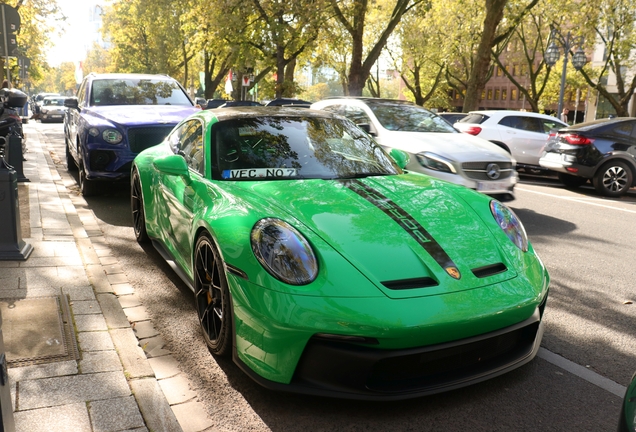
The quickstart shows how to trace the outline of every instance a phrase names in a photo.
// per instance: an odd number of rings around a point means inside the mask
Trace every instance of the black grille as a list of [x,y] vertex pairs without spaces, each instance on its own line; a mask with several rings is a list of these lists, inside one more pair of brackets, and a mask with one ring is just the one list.
[[427,352],[382,359],[375,364],[367,381],[367,388],[378,391],[394,391],[434,386],[454,381],[461,381],[470,377],[479,375],[480,371],[485,372],[506,366],[523,356],[531,353],[539,325],[539,321],[525,327],[489,338],[466,344],[462,344],[443,349],[432,350]]
[[156,126],[133,128],[128,129],[127,133],[129,146],[131,151],[137,153],[162,142],[165,137],[170,133],[174,126],[166,126],[162,125],[160,126]]
[[[496,181],[508,178],[513,174],[514,170],[512,163],[508,162],[467,162],[462,164],[462,168],[468,178],[480,181]],[[495,163],[500,168],[500,176],[496,179],[489,178],[487,174],[488,167],[491,163]]]

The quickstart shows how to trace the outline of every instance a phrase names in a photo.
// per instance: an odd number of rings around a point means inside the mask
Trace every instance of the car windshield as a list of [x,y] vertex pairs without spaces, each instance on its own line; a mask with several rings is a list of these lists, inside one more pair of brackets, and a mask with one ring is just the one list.
[[213,178],[221,180],[261,180],[307,178],[332,179],[361,178],[368,176],[395,175],[402,172],[383,149],[349,120],[320,117],[253,117],[222,121],[212,127],[213,147]]
[[183,105],[192,106],[192,102],[181,88],[175,81],[169,80],[143,79],[106,79],[94,80],[92,84],[91,99],[91,105],[95,106],[116,105]]
[[429,111],[417,105],[401,103],[388,103],[368,102],[369,106],[383,127],[391,131],[427,132],[446,133],[457,133],[457,131],[446,121]]
[[43,105],[48,106],[63,106],[65,98],[47,98],[43,100]]

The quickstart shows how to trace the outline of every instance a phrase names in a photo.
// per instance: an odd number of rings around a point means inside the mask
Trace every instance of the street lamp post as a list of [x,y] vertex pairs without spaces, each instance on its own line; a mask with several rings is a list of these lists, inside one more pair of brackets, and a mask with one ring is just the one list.
[[568,60],[568,56],[570,52],[575,46],[579,46],[578,50],[572,55],[572,64],[577,71],[581,69],[587,62],[587,58],[582,48],[584,40],[584,36],[576,37],[572,37],[570,30],[565,37],[555,28],[553,28],[550,37],[551,42],[545,53],[544,58],[547,65],[551,67],[555,65],[560,56],[560,50],[555,41],[563,48],[565,54],[563,64],[558,105],[558,116],[561,116],[563,109],[564,101],[563,103],[566,78],[566,72]]

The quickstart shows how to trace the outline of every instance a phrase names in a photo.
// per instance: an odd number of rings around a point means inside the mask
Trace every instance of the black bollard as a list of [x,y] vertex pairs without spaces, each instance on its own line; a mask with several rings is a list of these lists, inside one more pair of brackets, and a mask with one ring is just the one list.
[[9,148],[8,149],[8,158],[6,158],[7,162],[16,172],[18,182],[27,182],[31,181],[23,174],[23,162],[22,141],[21,137],[10,135],[9,134],[8,141],[5,145],[5,149]]
[[7,164],[4,158],[0,158],[0,228],[0,260],[26,260],[34,249],[31,245],[23,241],[21,234],[20,216],[18,194],[17,176],[16,172],[11,166]]

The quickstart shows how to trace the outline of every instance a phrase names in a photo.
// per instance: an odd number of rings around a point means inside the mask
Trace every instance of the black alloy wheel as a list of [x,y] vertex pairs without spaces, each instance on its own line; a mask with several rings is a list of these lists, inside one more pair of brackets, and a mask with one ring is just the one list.
[[205,341],[211,353],[220,356],[230,355],[232,346],[231,327],[231,310],[228,285],[220,255],[209,234],[203,234],[197,241],[195,249],[194,274],[194,280],[195,298],[198,316]]
[[131,182],[131,210],[133,222],[133,227],[135,236],[138,243],[145,243],[149,241],[146,228],[145,215],[141,183],[138,171],[134,169]]
[[611,161],[601,167],[593,179],[594,186],[599,194],[609,197],[618,197],[624,195],[631,188],[633,181],[633,175],[629,166],[624,162],[616,160],[618,161]]
[[561,183],[567,188],[577,188],[587,183],[588,179],[568,174],[562,173],[558,173],[558,177]]

